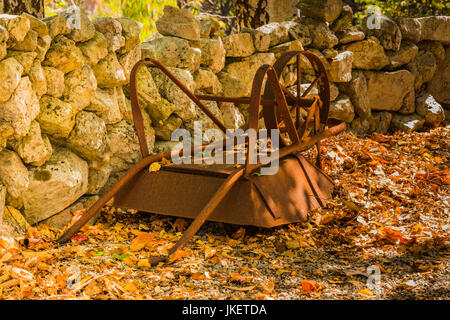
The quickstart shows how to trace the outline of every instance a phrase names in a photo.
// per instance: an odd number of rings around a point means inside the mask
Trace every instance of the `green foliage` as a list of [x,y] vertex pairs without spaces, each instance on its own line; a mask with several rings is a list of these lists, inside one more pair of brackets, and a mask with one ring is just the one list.
[[[152,36],[157,32],[155,22],[163,13],[164,6],[167,5],[178,7],[177,0],[94,0],[95,4],[95,9],[92,13],[92,18],[99,17],[126,17],[142,23],[143,26],[141,34],[141,40],[144,40]],[[46,0],[46,16],[51,16],[57,14],[58,11],[66,9],[71,5],[72,1],[70,0]],[[200,13],[201,4],[201,0],[195,0],[187,3],[186,6],[195,14]],[[84,8],[83,2],[92,2],[92,0],[88,1],[79,0],[73,2],[76,4],[83,8]]]
[[392,18],[403,17],[419,17],[435,15],[448,15],[450,10],[450,2],[441,0],[355,0],[354,3],[361,4],[364,6],[363,10],[355,14],[358,21],[367,15],[367,8],[373,5],[378,6],[380,9],[382,14]]

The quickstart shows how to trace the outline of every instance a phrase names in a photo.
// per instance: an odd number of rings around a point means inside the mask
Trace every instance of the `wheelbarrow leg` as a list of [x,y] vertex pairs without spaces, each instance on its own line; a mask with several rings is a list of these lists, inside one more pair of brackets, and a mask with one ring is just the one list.
[[237,181],[242,177],[244,172],[244,168],[243,168],[231,174],[224,182],[213,196],[195,219],[174,246],[170,249],[167,257],[162,256],[158,256],[150,257],[149,261],[151,265],[155,265],[161,262],[167,261],[175,252],[185,246],[191,239],[210,216],[214,210],[223,199],[228,193]]

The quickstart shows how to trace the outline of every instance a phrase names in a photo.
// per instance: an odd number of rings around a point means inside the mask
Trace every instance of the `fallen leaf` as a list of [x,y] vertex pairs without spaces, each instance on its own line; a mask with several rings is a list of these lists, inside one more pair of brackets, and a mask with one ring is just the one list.
[[177,260],[183,257],[192,253],[192,250],[177,250],[176,252],[169,257],[168,262],[169,264],[172,263]]
[[154,241],[152,240],[156,234],[157,233],[153,233],[139,232],[138,236],[134,239],[133,240],[130,246],[130,250],[133,251],[138,251],[142,249],[147,246],[150,246],[154,244]]
[[315,281],[313,280],[301,280],[301,289],[306,292],[316,291],[320,289],[321,287],[321,285]]
[[361,295],[368,296],[374,296],[374,294],[370,289],[366,288],[362,289],[360,289],[357,293]]
[[160,170],[161,166],[158,162],[154,162],[150,164],[149,168],[149,172],[156,172]]
[[226,288],[237,291],[250,291],[254,289],[255,288],[254,284],[253,286],[243,287],[226,286],[223,287]]

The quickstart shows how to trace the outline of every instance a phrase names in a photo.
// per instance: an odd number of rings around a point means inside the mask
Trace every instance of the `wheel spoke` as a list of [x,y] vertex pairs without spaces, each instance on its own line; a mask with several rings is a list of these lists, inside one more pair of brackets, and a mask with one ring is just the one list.
[[309,94],[309,93],[312,89],[318,82],[321,79],[322,75],[319,75],[311,84],[302,95],[301,97],[304,97]]

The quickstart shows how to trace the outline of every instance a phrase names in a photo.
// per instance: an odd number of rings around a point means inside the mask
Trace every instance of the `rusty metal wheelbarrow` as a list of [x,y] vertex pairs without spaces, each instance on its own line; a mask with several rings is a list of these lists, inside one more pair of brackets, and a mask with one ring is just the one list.
[[[308,211],[326,205],[334,186],[332,182],[320,168],[320,141],[345,130],[345,123],[332,125],[328,120],[330,101],[330,90],[327,73],[320,59],[311,52],[291,51],[281,56],[273,66],[263,65],[257,71],[254,78],[250,97],[236,98],[194,94],[157,60],[147,59],[139,61],[131,71],[130,92],[133,119],[136,129],[143,159],[130,168],[125,175],[58,239],[59,244],[66,242],[109,201],[113,198],[113,206],[160,214],[195,219],[169,252],[169,257],[187,243],[207,220],[242,225],[270,227],[306,220]],[[144,65],[156,66],[187,95],[214,123],[219,129],[226,133],[226,126],[203,104],[203,100],[249,104],[248,128],[257,131],[259,119],[263,117],[266,128],[278,130],[280,138],[280,148],[276,159],[279,163],[278,173],[271,175],[260,175],[256,173],[265,165],[253,159],[256,141],[245,136],[246,158],[244,166],[227,164],[190,164],[164,165],[155,173],[145,169],[152,163],[172,158],[173,152],[149,155],[136,85],[138,69]],[[281,84],[278,79],[289,63],[296,63],[296,93],[292,92]],[[308,60],[316,74],[309,87],[301,94],[301,59]],[[314,146],[318,147],[316,165],[311,164],[299,153]],[[205,149],[208,144],[191,148],[191,154]],[[168,257],[152,257],[151,264],[166,260]],[[229,142],[228,138],[214,143],[223,147]],[[314,86],[317,90],[317,95],[310,96]],[[306,110],[306,118],[301,116],[301,109]],[[264,93],[260,94],[265,80]]]

